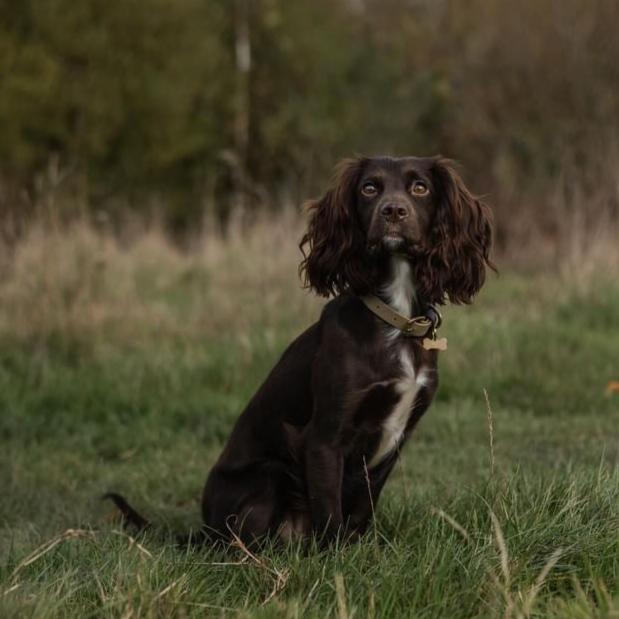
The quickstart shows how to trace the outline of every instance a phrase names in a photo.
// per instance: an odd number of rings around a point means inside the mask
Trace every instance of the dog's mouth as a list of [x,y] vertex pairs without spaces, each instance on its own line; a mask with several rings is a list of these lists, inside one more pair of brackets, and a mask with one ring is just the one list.
[[390,251],[400,251],[404,249],[407,245],[405,238],[401,234],[394,232],[389,232],[382,237],[381,242],[384,248]]
[[387,231],[380,240],[380,243],[385,250],[392,253],[404,253],[410,255],[414,255],[420,253],[422,250],[422,243],[418,240],[404,234],[399,231]]
[[368,249],[371,254],[397,254],[412,257],[418,256],[424,252],[422,243],[418,240],[412,239],[398,232],[388,232],[378,238],[368,240]]
[[406,222],[387,222],[381,219],[372,222],[367,237],[367,247],[371,254],[398,254],[408,256],[412,258],[418,255],[422,252],[423,246],[421,236],[414,225],[413,227]]

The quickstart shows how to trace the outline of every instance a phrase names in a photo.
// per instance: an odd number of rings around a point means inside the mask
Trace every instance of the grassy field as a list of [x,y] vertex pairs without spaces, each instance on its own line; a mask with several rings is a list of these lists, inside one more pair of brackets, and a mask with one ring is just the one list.
[[68,231],[37,230],[11,254],[3,256],[0,284],[0,617],[390,617],[619,617],[619,393],[606,392],[610,381],[619,379],[619,283],[611,271],[582,261],[553,275],[523,275],[503,267],[501,276],[492,278],[474,306],[446,309],[444,332],[451,346],[441,359],[441,384],[437,399],[409,443],[376,511],[376,526],[359,545],[323,551],[300,546],[266,549],[256,557],[238,549],[230,553],[177,550],[165,536],[128,537],[99,496],[110,488],[127,494],[144,513],[171,531],[199,525],[199,495],[207,472],[241,409],[291,338],[317,317],[322,303],[300,290],[296,274],[298,228],[289,221],[276,226],[258,226],[248,237],[206,238],[201,248],[184,255],[151,231],[120,243],[81,224]]

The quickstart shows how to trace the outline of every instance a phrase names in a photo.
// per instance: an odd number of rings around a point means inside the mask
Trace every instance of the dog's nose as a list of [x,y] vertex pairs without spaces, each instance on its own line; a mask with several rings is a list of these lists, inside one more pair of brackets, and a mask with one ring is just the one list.
[[390,222],[397,222],[401,221],[405,219],[409,216],[409,212],[407,208],[400,204],[389,203],[382,206],[381,210],[381,214],[384,219]]

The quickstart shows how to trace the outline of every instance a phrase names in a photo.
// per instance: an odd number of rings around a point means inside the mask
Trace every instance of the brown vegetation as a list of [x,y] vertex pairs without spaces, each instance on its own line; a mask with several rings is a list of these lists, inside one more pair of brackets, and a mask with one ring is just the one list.
[[[304,225],[295,212],[287,211],[274,220],[271,216],[259,217],[249,228],[238,221],[231,223],[227,234],[204,233],[190,250],[179,248],[161,227],[140,228],[136,225],[121,236],[81,220],[55,226],[40,224],[31,227],[26,236],[0,256],[0,333],[43,345],[51,338],[90,341],[104,347],[107,340],[118,343],[126,339],[135,345],[161,334],[186,338],[232,330],[246,338],[252,324],[306,325],[317,313],[322,301],[304,291],[297,274],[297,266],[301,258],[298,244]],[[569,292],[577,285],[585,289],[617,273],[619,266],[619,244],[611,240],[617,229],[600,227],[597,238],[588,237],[577,225],[570,229],[565,223],[567,232],[556,271],[554,294],[560,292],[565,281]],[[526,266],[540,266],[541,247],[539,253],[517,252]],[[499,267],[509,270],[510,256],[499,256]]]

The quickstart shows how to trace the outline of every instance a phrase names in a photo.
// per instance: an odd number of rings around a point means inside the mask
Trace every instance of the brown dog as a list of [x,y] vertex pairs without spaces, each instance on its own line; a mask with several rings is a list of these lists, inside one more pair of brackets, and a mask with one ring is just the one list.
[[[442,304],[447,296],[453,303],[469,303],[484,283],[492,235],[489,210],[469,192],[449,162],[440,158],[380,158],[349,159],[339,165],[333,185],[322,198],[309,204],[310,224],[301,244],[305,256],[300,268],[308,287],[322,295],[336,297],[326,305],[319,320],[292,342],[238,419],[225,448],[207,479],[202,502],[205,537],[215,540],[229,540],[235,534],[248,544],[273,534],[285,539],[318,535],[326,543],[345,530],[347,536],[360,536],[367,528],[382,489],[400,453],[400,449],[431,402],[437,387],[437,352],[422,342],[438,324],[429,304]],[[118,495],[110,494],[128,521],[143,529],[148,523]],[[429,317],[413,334],[396,321],[419,315]],[[376,315],[367,300],[387,304],[395,318]]]

